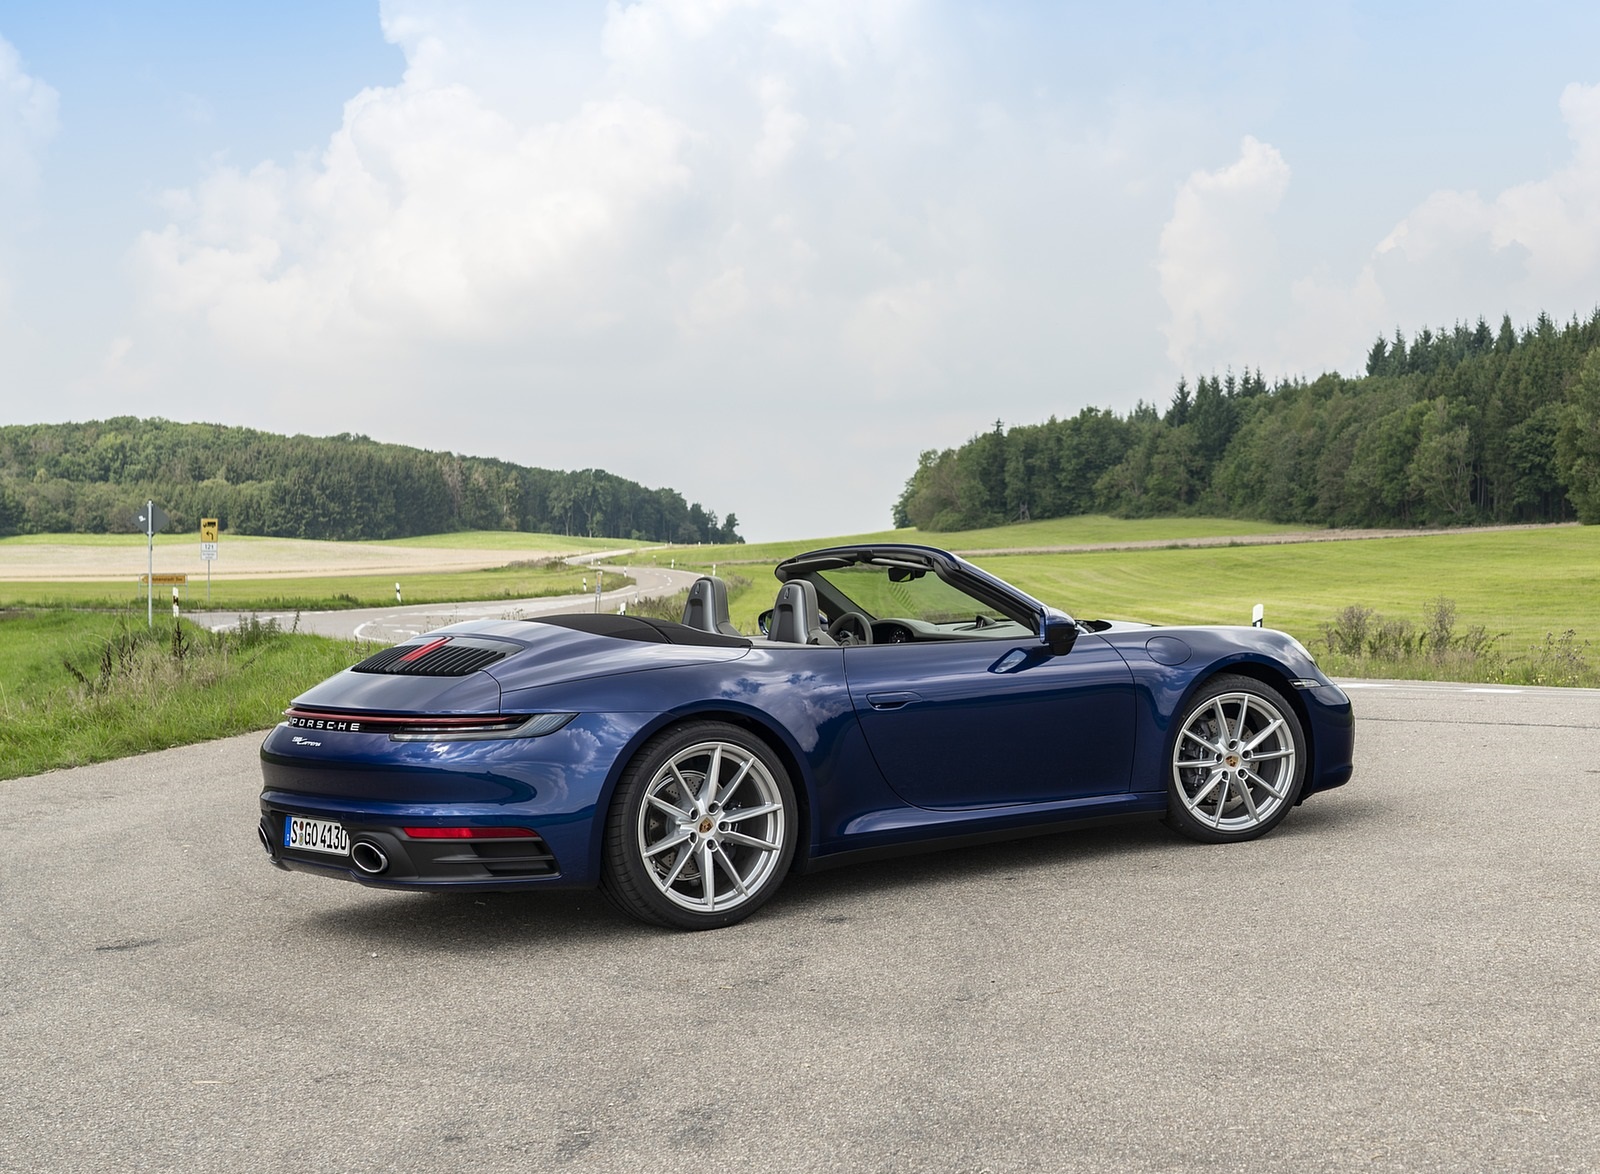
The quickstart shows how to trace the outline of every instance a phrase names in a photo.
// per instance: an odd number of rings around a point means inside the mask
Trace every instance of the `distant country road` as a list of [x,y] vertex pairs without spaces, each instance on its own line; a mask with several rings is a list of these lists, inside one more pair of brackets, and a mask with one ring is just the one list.
[[[584,594],[484,602],[442,603],[391,606],[382,608],[326,611],[188,612],[188,618],[215,631],[235,627],[243,616],[252,615],[263,621],[276,620],[284,629],[296,624],[299,631],[331,637],[397,643],[421,633],[461,621],[486,618],[526,618],[534,616],[597,610],[593,592]],[[700,573],[651,566],[615,566],[604,562],[611,554],[603,553],[569,560],[595,566],[600,573],[623,573],[634,580],[634,585],[602,592],[598,610],[613,612],[636,599],[671,595],[690,586]]]

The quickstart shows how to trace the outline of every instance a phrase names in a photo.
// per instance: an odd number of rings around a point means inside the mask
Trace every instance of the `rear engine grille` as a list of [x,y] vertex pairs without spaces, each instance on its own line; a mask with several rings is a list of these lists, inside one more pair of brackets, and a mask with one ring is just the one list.
[[484,641],[470,641],[448,637],[438,637],[424,642],[403,644],[386,649],[353,666],[352,671],[365,673],[443,677],[466,676],[504,659],[508,652],[507,648]]

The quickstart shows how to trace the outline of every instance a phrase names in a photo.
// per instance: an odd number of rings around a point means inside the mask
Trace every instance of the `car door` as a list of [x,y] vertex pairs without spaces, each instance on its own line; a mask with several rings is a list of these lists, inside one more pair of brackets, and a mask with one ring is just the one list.
[[1026,804],[1122,793],[1129,789],[1134,730],[1134,697],[1131,671],[1117,653],[1101,638],[1085,633],[1065,655],[1054,655],[1036,641],[966,640],[856,646],[844,648],[849,695],[868,744],[886,780],[905,801],[924,808],[947,809]]

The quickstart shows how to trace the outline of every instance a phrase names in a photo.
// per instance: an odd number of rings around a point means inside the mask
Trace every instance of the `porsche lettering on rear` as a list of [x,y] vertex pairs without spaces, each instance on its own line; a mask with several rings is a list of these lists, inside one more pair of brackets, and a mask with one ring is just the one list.
[[339,732],[361,732],[362,722],[339,719],[312,718],[290,715],[285,717],[285,724],[291,727],[315,730],[323,730]]

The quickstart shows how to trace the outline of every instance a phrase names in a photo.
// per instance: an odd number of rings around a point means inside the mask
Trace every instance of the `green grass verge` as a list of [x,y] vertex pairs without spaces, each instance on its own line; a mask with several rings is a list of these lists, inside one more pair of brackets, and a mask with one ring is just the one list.
[[364,650],[354,643],[280,631],[271,625],[248,625],[218,635],[166,617],[148,631],[142,615],[54,611],[0,613],[0,780],[269,728],[293,696],[360,658]]

